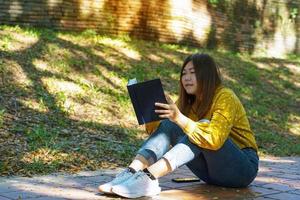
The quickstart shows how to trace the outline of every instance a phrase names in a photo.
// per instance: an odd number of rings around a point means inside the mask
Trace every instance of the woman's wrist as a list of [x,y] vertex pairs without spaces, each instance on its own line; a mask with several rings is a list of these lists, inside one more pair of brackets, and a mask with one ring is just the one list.
[[183,129],[186,127],[188,122],[188,118],[184,115],[181,113],[180,113],[177,118],[176,117],[175,123]]

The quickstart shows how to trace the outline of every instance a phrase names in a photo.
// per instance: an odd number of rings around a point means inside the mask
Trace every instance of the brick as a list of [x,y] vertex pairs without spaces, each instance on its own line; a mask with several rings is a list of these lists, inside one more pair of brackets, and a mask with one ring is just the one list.
[[281,199],[290,200],[299,200],[299,195],[295,194],[287,193],[278,193],[280,194],[268,195],[265,197],[269,197],[274,199],[283,200]]
[[0,186],[0,194],[3,193],[12,192],[21,190],[8,183],[1,183]]
[[300,190],[295,190],[288,192],[291,193],[296,194],[300,196]]
[[26,198],[26,200],[67,200],[64,198],[55,197],[47,196],[40,196],[42,197],[32,198]]
[[249,188],[253,194],[254,192],[256,197],[265,196],[271,194],[276,194],[281,192],[276,190],[264,188],[262,187],[250,186]]
[[9,200],[9,198],[4,197],[0,195],[0,200]]
[[184,187],[197,185],[204,184],[203,182],[192,182],[182,183],[178,183],[170,181],[166,182],[161,183],[160,181],[160,186],[162,186],[168,188],[180,188]]
[[16,192],[12,192],[0,194],[4,197],[12,199],[20,199],[35,198],[42,196],[43,195],[31,192],[23,191],[22,192],[18,191]]
[[263,188],[272,189],[280,191],[290,191],[295,189],[293,188],[288,185],[280,183],[269,183],[271,184],[267,184],[262,186]]

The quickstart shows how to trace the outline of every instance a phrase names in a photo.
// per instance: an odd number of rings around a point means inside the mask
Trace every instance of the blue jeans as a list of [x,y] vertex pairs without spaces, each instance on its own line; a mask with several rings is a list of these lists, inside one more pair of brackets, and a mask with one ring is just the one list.
[[190,142],[187,136],[179,126],[169,120],[163,120],[155,132],[147,139],[137,153],[147,159],[150,165],[155,163],[159,159],[163,157],[168,161],[172,169],[173,170],[181,166],[186,164],[189,169],[197,176],[206,183],[216,185],[227,187],[246,187],[253,181],[257,174],[259,158],[255,150],[251,148],[247,148],[241,149],[233,143],[231,139],[227,139],[222,147],[216,151],[202,148]]

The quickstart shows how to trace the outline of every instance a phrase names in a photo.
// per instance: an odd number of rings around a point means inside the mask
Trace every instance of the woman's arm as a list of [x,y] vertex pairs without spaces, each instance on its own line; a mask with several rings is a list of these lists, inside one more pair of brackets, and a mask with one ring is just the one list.
[[161,110],[156,109],[155,112],[158,113],[161,118],[167,118],[169,119],[175,123],[183,129],[184,129],[188,122],[189,118],[182,114],[178,108],[177,104],[179,103],[177,101],[175,104],[169,96],[166,96],[166,97],[168,104],[159,103],[155,103],[155,105],[165,109]]
[[234,121],[237,109],[236,104],[236,98],[234,94],[228,91],[226,91],[218,96],[212,111],[212,117],[209,122],[196,122],[185,116],[179,111],[176,105],[172,104],[163,104],[165,105],[158,104],[158,106],[162,107],[168,111],[160,110],[156,112],[160,113],[164,113],[160,116],[163,117],[169,118],[169,119],[179,125],[188,136],[191,141],[197,145],[203,148],[214,150],[216,150],[220,148],[228,137]]

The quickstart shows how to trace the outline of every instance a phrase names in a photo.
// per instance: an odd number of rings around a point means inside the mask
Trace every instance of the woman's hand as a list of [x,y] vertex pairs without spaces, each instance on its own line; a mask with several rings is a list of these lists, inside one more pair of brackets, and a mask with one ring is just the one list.
[[163,108],[164,109],[156,109],[155,112],[159,114],[159,117],[163,118],[167,118],[171,120],[171,121],[176,123],[178,122],[181,115],[182,115],[176,104],[175,104],[169,96],[166,96],[166,97],[168,104],[159,103],[155,103],[155,107],[156,106]]

